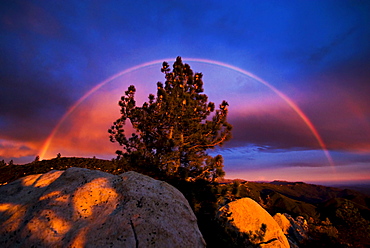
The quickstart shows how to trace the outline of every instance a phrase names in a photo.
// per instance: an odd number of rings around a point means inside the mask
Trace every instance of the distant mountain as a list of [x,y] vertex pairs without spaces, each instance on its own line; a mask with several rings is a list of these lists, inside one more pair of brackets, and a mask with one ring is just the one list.
[[334,187],[344,189],[349,189],[357,191],[367,195],[370,196],[370,184],[366,184],[364,183],[362,184],[353,184],[347,185],[349,184],[341,184],[331,186]]

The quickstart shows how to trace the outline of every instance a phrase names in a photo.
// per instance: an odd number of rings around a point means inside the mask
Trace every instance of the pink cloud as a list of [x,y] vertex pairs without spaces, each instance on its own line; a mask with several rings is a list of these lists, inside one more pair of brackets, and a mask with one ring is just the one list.
[[38,153],[37,152],[37,145],[33,143],[27,142],[21,142],[17,141],[5,140],[0,139],[0,157],[9,159],[12,158],[17,158],[29,156],[33,156]]

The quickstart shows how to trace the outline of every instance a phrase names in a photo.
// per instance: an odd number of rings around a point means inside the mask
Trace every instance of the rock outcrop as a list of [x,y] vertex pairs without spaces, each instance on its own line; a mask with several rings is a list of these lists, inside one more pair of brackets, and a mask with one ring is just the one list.
[[285,235],[289,234],[289,229],[291,229],[291,224],[290,222],[284,214],[278,213],[273,216],[274,219],[278,224],[282,230]]
[[269,213],[265,210],[255,201],[249,198],[244,198],[231,202],[220,209],[217,215],[218,220],[221,221],[226,230],[233,239],[234,243],[239,246],[246,247],[258,244],[264,248],[268,248],[272,247],[279,248],[289,248],[289,244],[287,239],[279,226]]
[[128,172],[117,176],[102,172],[79,168],[71,168],[64,171],[52,171],[46,174],[32,175],[20,179],[0,187],[0,247],[148,247],[205,247],[205,243],[198,228],[196,218],[184,196],[176,189],[168,184],[134,172]]
[[291,247],[298,247],[300,243],[308,239],[308,225],[306,220],[301,216],[299,216],[295,219],[291,216],[290,215],[285,213],[283,214],[277,213],[273,217],[282,229],[283,232],[286,236],[287,237]]

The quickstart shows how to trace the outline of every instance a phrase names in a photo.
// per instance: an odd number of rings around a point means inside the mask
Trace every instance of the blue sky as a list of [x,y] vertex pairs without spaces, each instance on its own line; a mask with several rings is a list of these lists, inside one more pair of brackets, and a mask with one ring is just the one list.
[[[322,138],[335,164],[333,169],[314,136],[294,111],[268,88],[235,71],[209,64],[188,62],[195,71],[202,71],[205,76],[205,90],[218,102],[224,99],[230,101],[230,120],[234,125],[234,139],[221,150],[213,151],[223,154],[227,176],[256,180],[325,181],[370,180],[370,48],[370,1],[130,1],[4,1],[0,2],[0,159],[22,163],[30,162],[39,154],[46,140],[64,115],[75,103],[95,86],[115,74],[138,65],[163,58],[198,58],[222,62],[252,73],[266,81],[291,99],[310,120]],[[119,115],[116,103],[127,85],[134,81],[150,92],[150,87],[163,78],[157,66],[141,68],[136,74],[125,75],[89,97],[63,124],[57,136],[66,138],[62,143],[56,136],[50,147],[50,154],[60,151],[64,156],[94,156],[108,158],[114,157],[114,147],[111,153],[98,147],[103,136],[96,135],[88,140],[82,134],[109,127],[114,118],[103,117],[104,107]],[[89,117],[89,125],[80,121]]]

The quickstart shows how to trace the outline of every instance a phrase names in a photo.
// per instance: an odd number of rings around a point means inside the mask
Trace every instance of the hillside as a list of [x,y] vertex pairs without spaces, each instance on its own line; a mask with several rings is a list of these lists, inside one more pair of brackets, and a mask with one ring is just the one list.
[[21,165],[13,164],[15,165],[0,165],[0,185],[8,183],[26,175],[37,174],[45,173],[51,170],[64,170],[71,167],[77,167],[98,170],[115,174],[122,173],[129,170],[122,169],[125,167],[120,167],[115,160],[107,160],[92,158],[63,157],[58,158],[54,158],[49,160],[36,161],[29,163]]
[[[303,216],[309,223],[312,237],[316,237],[316,239],[330,239],[329,244],[337,243],[338,247],[349,247],[350,243],[354,247],[370,247],[370,196],[354,190],[337,188],[311,184],[307,184],[302,182],[288,182],[276,181],[269,183],[262,183],[237,180],[220,185],[225,189],[227,189],[233,193],[230,197],[229,201],[245,197],[249,197],[260,203],[271,215],[278,213],[288,213],[294,217]],[[332,232],[334,227],[337,234]],[[315,243],[308,246],[315,245],[319,245]],[[317,247],[326,247],[320,245]]]

